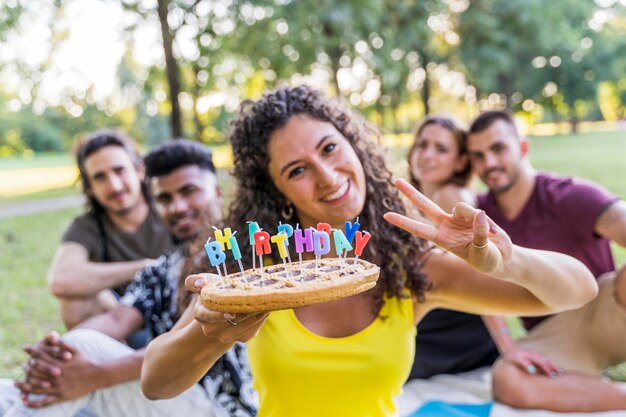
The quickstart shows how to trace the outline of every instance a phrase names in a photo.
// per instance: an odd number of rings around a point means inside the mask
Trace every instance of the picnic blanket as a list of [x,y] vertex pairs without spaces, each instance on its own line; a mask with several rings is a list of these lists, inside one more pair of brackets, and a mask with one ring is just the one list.
[[512,408],[502,404],[494,403],[491,393],[491,377],[490,368],[481,368],[470,372],[454,375],[440,375],[424,380],[412,380],[405,385],[403,394],[396,401],[400,417],[580,417],[584,416],[603,417],[626,417],[626,411],[616,411],[592,413],[561,413],[539,410],[523,410]]

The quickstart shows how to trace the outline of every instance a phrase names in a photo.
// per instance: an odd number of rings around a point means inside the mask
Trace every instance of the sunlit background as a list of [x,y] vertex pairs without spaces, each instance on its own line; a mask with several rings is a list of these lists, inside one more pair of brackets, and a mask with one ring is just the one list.
[[[146,149],[171,138],[185,136],[211,145],[218,168],[228,168],[232,161],[226,138],[228,123],[243,99],[258,98],[265,91],[281,85],[311,84],[347,102],[379,128],[396,176],[406,174],[406,154],[416,123],[427,114],[446,111],[469,121],[483,109],[510,109],[523,130],[534,137],[530,157],[537,168],[593,179],[625,199],[626,189],[626,0],[305,0],[0,0],[0,324],[0,377],[20,377],[25,356],[20,349],[23,344],[36,341],[52,328],[63,332],[56,299],[48,291],[45,275],[62,233],[73,217],[82,212],[82,195],[75,183],[77,173],[70,151],[79,135],[110,126],[128,131]],[[217,170],[226,197],[232,184],[225,169]],[[612,371],[611,376],[626,382],[626,365]],[[626,248],[613,247],[618,263],[626,262]]]
[[[68,150],[78,134],[107,126],[121,126],[149,146],[175,136],[185,136],[209,143],[223,143],[228,120],[243,98],[257,98],[263,91],[281,84],[309,83],[344,98],[386,133],[410,132],[417,121],[427,113],[448,111],[468,120],[484,108],[510,108],[532,134],[592,128],[584,122],[596,122],[595,128],[611,128],[626,115],[626,0],[548,2],[537,0],[447,0],[443,1],[369,0],[320,1],[146,0],[109,1],[105,0],[5,0],[0,10],[0,156],[29,155],[35,152]],[[172,52],[166,63],[170,43]]]

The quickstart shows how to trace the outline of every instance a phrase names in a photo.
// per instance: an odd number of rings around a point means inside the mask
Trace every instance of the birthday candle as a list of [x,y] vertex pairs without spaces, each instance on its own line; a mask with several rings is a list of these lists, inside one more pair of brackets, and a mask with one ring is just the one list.
[[330,224],[326,223],[321,223],[321,222],[317,224],[317,230],[319,231],[323,231],[330,235],[332,231]]
[[325,232],[330,236],[332,233],[332,229],[329,223],[320,223],[322,222],[318,223],[316,229],[318,230],[316,231],[321,231]]
[[335,246],[336,255],[340,257],[344,250],[351,251],[353,248],[344,233],[340,230],[335,229],[333,232],[333,238]]
[[369,241],[371,237],[371,234],[365,230],[362,234],[360,231],[357,231],[355,235],[355,255],[356,257],[361,256],[362,253],[365,247]]
[[214,226],[213,225],[214,230],[215,240],[221,244],[221,249],[224,250],[227,248],[232,251],[232,248],[230,242],[230,238],[232,233],[231,228],[225,228],[224,227],[223,232],[219,229]]
[[279,256],[281,257],[282,261],[285,266],[285,275],[287,278],[288,274],[286,264],[286,259],[289,255],[287,248],[288,243],[287,240],[288,238],[286,233],[279,232],[275,235],[271,237],[271,241],[276,244],[279,252]]
[[350,244],[352,244],[354,239],[355,233],[359,230],[360,226],[358,222],[358,216],[357,219],[353,224],[349,221],[345,221],[345,235]]
[[287,235],[284,233],[279,233],[271,237],[271,242],[276,244],[277,247],[279,252],[279,256],[283,259],[287,257]]
[[229,240],[228,245],[231,250],[234,259],[236,260],[240,260],[242,256],[241,255],[240,249],[238,243],[238,242],[235,236],[236,232],[232,235],[229,238]]
[[306,246],[306,252],[313,252],[313,244],[312,229],[307,229],[303,230],[299,228],[296,228],[293,235],[294,236],[296,253],[301,254],[305,251]]
[[255,248],[254,233],[261,230],[261,229],[256,222],[248,221],[247,221],[249,229],[249,241],[251,249],[252,261],[252,268],[255,269]]
[[250,246],[254,246],[255,245],[254,234],[262,229],[258,226],[257,222],[248,221],[249,233],[249,240]]
[[270,254],[271,252],[270,240],[270,236],[268,232],[262,231],[257,231],[254,235],[256,253],[259,258],[259,266],[263,275],[264,267],[262,257],[263,254]]
[[[298,252],[298,245],[296,242],[296,251],[298,254],[299,262],[299,266],[300,272],[299,276],[302,276],[302,241],[300,241],[300,252]],[[299,223],[297,223],[295,233],[296,231],[298,235],[301,239],[302,237],[302,233],[299,227]],[[312,237],[311,240],[312,242]]]
[[234,259],[237,261],[241,271],[243,274],[244,270],[241,262],[241,258],[242,258],[238,242],[235,236],[237,232],[235,231],[229,239],[229,242],[231,249],[232,254]]
[[210,236],[205,245],[204,244],[205,251],[207,255],[212,266],[217,268],[219,276],[221,273],[219,267],[220,264],[225,261],[226,255],[221,248],[221,244],[216,241],[210,242]]
[[324,231],[314,231],[313,234],[313,245],[314,253],[316,257],[318,256],[325,255],[329,253],[331,248],[330,245],[330,238],[328,233]]
[[[285,245],[289,247],[289,242],[288,238],[290,238],[293,234],[294,229],[293,228],[290,224],[282,224],[282,222],[279,222],[278,230],[278,234],[282,234],[286,235],[287,239],[285,241]],[[289,262],[291,263],[291,260],[289,251],[287,251],[287,257]],[[282,258],[284,263],[285,263],[285,259],[283,258]]]
[[[278,227],[278,233],[283,233],[287,235],[287,239],[288,238],[292,237],[294,231],[293,227],[289,224],[282,224],[282,222],[280,223]],[[287,244],[288,246],[288,242],[287,240]]]
[[265,231],[257,231],[253,237],[254,239],[256,252],[257,256],[261,256],[265,254],[271,254],[270,237],[269,233]]

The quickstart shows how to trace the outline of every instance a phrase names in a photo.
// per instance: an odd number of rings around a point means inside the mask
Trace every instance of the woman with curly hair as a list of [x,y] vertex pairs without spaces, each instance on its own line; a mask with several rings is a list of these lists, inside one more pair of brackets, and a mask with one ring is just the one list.
[[[142,390],[151,399],[171,397],[195,383],[235,341],[248,341],[253,377],[260,396],[260,416],[396,416],[394,397],[398,395],[412,365],[416,323],[432,308],[445,307],[478,313],[519,314],[538,314],[580,306],[597,293],[591,274],[573,258],[550,252],[535,251],[513,246],[505,233],[489,222],[484,213],[462,203],[449,215],[401,179],[395,186],[434,222],[434,226],[409,219],[379,152],[371,138],[375,134],[346,110],[309,87],[284,88],[243,104],[238,118],[233,123],[231,138],[235,159],[235,177],[238,186],[229,217],[231,226],[252,219],[267,229],[281,221],[307,228],[324,221],[337,229],[356,218],[374,235],[362,257],[381,266],[379,282],[373,290],[340,300],[294,309],[245,315],[214,312],[197,302],[194,312],[196,320],[179,331],[159,337],[148,348],[142,372]],[[187,288],[196,293],[214,275],[206,274],[187,277]],[[443,249],[432,249],[426,239]]]

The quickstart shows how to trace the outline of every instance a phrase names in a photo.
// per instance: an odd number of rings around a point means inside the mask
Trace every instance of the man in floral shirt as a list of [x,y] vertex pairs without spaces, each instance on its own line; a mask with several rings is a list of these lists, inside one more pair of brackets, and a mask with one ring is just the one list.
[[[71,416],[85,407],[102,416],[162,416],[177,415],[205,417],[247,417],[256,415],[257,396],[252,389],[245,345],[236,345],[224,355],[198,384],[172,400],[150,401],[143,396],[138,382],[144,350],[134,351],[120,341],[137,329],[147,326],[153,337],[184,326],[192,320],[194,299],[184,288],[184,278],[189,274],[207,269],[202,246],[213,225],[220,224],[222,200],[209,150],[204,146],[185,140],[174,140],[156,149],[146,157],[145,164],[160,216],[180,243],[151,266],[137,274],[118,307],[107,313],[92,317],[61,338],[53,332],[37,344],[26,348],[30,358],[25,367],[26,378],[14,384],[20,389],[23,405],[19,401],[19,393],[12,391],[13,404],[4,416]],[[6,402],[6,384],[0,391],[0,402]]]

